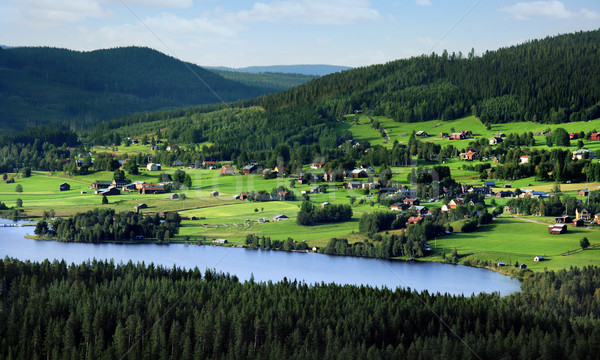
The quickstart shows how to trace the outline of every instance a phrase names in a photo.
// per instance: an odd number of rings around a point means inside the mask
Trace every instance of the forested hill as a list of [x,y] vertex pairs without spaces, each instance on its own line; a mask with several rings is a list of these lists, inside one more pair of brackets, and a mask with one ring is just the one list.
[[481,56],[476,56],[473,51],[466,55],[445,52],[441,55],[432,54],[393,62],[350,70],[322,77],[297,88],[267,97],[262,103],[267,110],[280,110],[301,105],[315,106],[326,117],[337,117],[360,109],[374,115],[384,115],[402,122],[415,122],[436,119],[452,119],[473,112],[484,122],[494,123],[518,121],[531,121],[547,123],[559,123],[600,118],[600,30],[536,39],[520,45],[487,52]]
[[[0,50],[0,128],[10,129],[59,121],[80,125],[84,122],[89,124],[142,111],[215,103],[259,96],[273,91],[273,87],[258,83],[250,85],[231,80],[192,64],[188,64],[154,50],[146,48],[130,47],[85,52],[43,47],[20,47]],[[203,82],[207,83],[219,97],[214,94]]]

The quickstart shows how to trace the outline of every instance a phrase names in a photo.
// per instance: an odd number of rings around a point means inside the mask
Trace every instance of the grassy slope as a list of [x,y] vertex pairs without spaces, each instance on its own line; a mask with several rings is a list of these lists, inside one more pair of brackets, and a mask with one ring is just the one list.
[[[500,132],[507,134],[512,133],[536,132],[555,129],[561,127],[570,132],[590,131],[600,129],[600,119],[584,122],[577,122],[561,124],[539,124],[522,122],[518,123],[496,124],[492,125],[490,130],[486,129],[479,119],[471,116],[449,121],[434,120],[425,122],[413,123],[400,123],[388,118],[380,116],[371,116],[375,119],[388,131],[391,141],[397,140],[401,143],[406,142],[413,131],[425,131],[433,136],[425,139],[425,141],[433,141],[441,145],[452,144],[461,148],[467,147],[471,139],[458,141],[454,140],[450,141],[438,135],[443,132],[451,134],[453,127],[455,131],[470,130],[476,138],[489,138]],[[338,123],[337,130],[339,134],[346,130],[350,130],[358,141],[370,141],[372,145],[382,145],[391,147],[391,143],[384,139],[379,132],[371,126],[369,117],[362,115],[349,115],[345,119],[349,124]],[[546,148],[544,136],[535,136],[537,147]],[[600,142],[594,142],[586,141],[586,147],[592,149],[600,149]],[[576,149],[576,140],[571,148]]]

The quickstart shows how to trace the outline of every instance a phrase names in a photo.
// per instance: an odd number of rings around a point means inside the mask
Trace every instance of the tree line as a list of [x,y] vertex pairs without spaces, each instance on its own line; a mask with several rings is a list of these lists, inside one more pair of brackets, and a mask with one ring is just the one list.
[[467,297],[415,292],[409,289],[395,289],[304,283],[285,279],[280,282],[257,283],[252,279],[243,283],[234,275],[174,267],[169,269],[160,266],[98,261],[67,265],[64,261],[33,263],[6,258],[0,261],[0,357],[7,359],[52,359],[145,358],[149,359],[246,358],[328,359],[347,358],[415,359],[422,358],[494,358],[551,359],[592,358],[600,351],[598,343],[600,268],[590,267],[533,274],[524,270],[523,292],[504,297],[494,294],[482,294]]
[[144,215],[132,212],[126,212],[116,213],[114,209],[96,209],[82,213],[78,213],[67,218],[58,218],[49,222],[44,219],[38,221],[34,232],[37,236],[65,242],[80,242],[97,243],[105,241],[129,241],[139,239],[155,239],[159,241],[168,240],[178,233],[181,220],[180,216],[175,212],[169,212],[162,216],[158,214],[153,215]]

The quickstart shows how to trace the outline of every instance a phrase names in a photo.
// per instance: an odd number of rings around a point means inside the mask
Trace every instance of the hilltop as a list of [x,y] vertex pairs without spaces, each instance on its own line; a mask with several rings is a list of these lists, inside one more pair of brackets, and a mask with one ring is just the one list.
[[322,77],[305,85],[266,98],[261,104],[268,110],[277,110],[302,106],[316,107],[323,116],[334,118],[359,110],[370,115],[381,115],[403,123],[426,121],[437,119],[444,120],[455,119],[471,114],[481,118],[484,123],[502,123],[518,121],[529,121],[543,123],[560,123],[593,119],[600,116],[600,31],[596,30],[534,40],[518,45],[486,52],[481,56],[476,56],[474,49],[466,55],[444,51],[441,55],[435,53],[387,63],[354,69]]
[[252,98],[296,85],[281,86],[272,79],[247,74],[246,81],[228,78],[190,63],[186,63],[149,48],[129,47],[99,50],[84,52],[45,47],[0,48],[0,128],[7,130],[18,130],[30,126],[58,123],[67,124],[75,128],[81,128],[90,124],[139,112],[168,108],[179,108],[195,105],[220,103]]

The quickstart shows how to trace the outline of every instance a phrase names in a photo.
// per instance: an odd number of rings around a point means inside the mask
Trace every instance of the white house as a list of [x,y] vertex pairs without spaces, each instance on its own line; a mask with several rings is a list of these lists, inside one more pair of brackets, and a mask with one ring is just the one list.
[[160,171],[161,169],[161,164],[155,163],[148,163],[146,168],[147,168],[148,171]]

